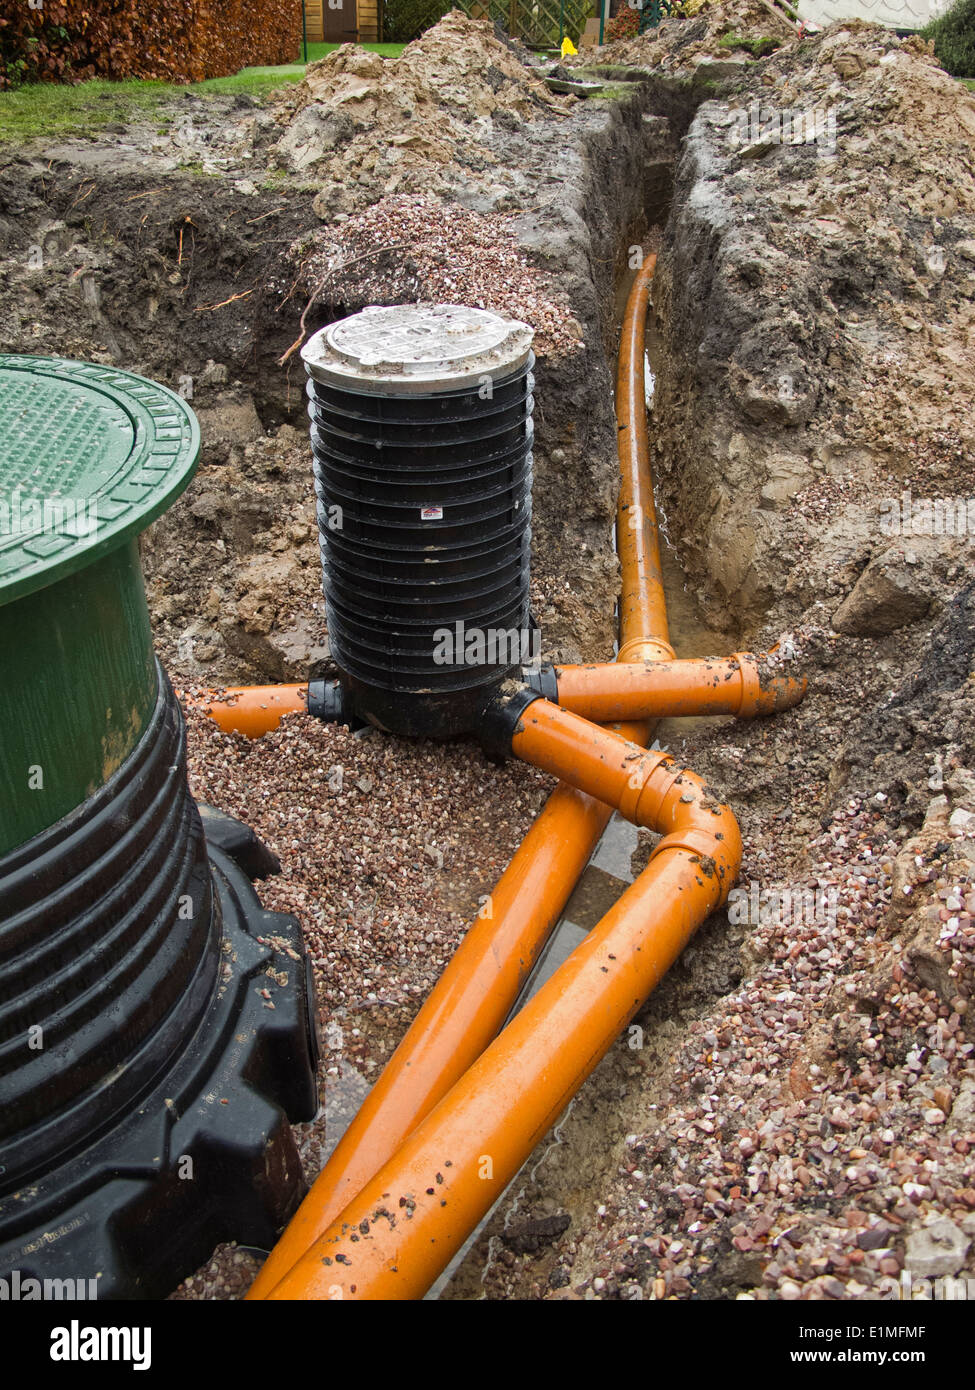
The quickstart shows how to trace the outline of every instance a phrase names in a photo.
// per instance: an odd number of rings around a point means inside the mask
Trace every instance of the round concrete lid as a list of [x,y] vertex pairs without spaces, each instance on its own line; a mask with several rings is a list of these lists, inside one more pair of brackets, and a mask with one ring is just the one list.
[[0,474],[0,605],[47,586],[86,566],[147,528],[187,486],[198,459],[200,439],[197,419],[182,397],[139,376],[108,367],[51,358],[0,355],[0,438],[4,457]]
[[528,325],[487,311],[459,305],[418,304],[388,307],[371,307],[319,330],[301,350],[309,375],[326,384],[366,394],[425,394],[458,390],[514,372],[528,360],[534,331]]

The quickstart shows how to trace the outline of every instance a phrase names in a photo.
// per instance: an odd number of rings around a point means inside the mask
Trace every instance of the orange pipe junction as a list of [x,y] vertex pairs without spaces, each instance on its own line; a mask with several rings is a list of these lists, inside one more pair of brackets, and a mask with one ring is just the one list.
[[559,705],[600,724],[635,718],[699,715],[731,715],[745,718],[775,713],[798,704],[806,689],[805,679],[765,674],[772,662],[768,655],[757,657],[749,653],[738,653],[727,659],[694,659],[618,664],[555,667]]

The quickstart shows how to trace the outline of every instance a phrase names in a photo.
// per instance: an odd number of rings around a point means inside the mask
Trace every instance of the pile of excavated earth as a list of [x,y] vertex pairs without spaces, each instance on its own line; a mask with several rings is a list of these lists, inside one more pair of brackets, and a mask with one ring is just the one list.
[[449,196],[466,188],[472,174],[503,163],[494,142],[495,127],[515,131],[537,116],[570,112],[572,103],[555,95],[486,25],[454,11],[408,47],[398,59],[386,60],[352,45],[344,45],[308,68],[304,81],[283,98],[274,114],[285,129],[270,151],[273,159],[294,175],[313,177],[320,186],[314,208],[326,215],[352,211],[361,201],[416,189],[418,185]]
[[[611,659],[618,574],[612,536],[617,471],[612,382],[621,297],[639,248],[659,250],[650,349],[655,379],[650,424],[675,644],[683,656],[781,643],[810,686],[796,711],[756,723],[668,721],[658,737],[733,804],[746,845],[739,892],[702,930],[533,1156],[441,1293],[445,1297],[852,1299],[884,1296],[906,1281],[975,1273],[975,1036],[975,585],[970,574],[975,521],[975,101],[919,43],[855,22],[800,40],[777,6],[726,0],[595,56],[630,73],[601,100],[559,97],[492,27],[451,14],[393,61],[342,47],[281,97],[256,104],[182,98],[165,133],[146,123],[88,140],[0,153],[0,347],[112,362],[192,392],[205,439],[199,478],[142,543],[159,654],[185,696],[226,684],[301,679],[330,673],[298,344],[317,328],[368,304],[447,298],[508,312],[537,326],[533,597],[547,659]],[[290,716],[260,742],[225,735],[190,705],[190,767],[195,794],[251,823],[279,857],[282,871],[258,885],[263,903],[301,918],[313,961],[325,1041],[322,1116],[299,1132],[309,1177],[316,1173],[544,801],[551,781],[526,766],[491,764],[475,745],[409,742]],[[590,926],[647,860],[652,839],[615,824],[569,909],[572,921]],[[225,1247],[176,1296],[235,1297],[246,1288],[261,1255]]]
[[[782,9],[770,0],[719,0],[715,2],[690,0],[679,16],[665,17],[659,25],[634,38],[603,44],[593,55],[597,62],[653,68],[666,73],[685,72],[703,60],[763,56],[776,49],[795,46],[798,30]],[[590,55],[584,54],[574,60],[576,64],[589,61]]]
[[[964,565],[969,539],[917,532],[906,545],[890,504],[913,489],[916,496],[955,495],[970,484],[975,432],[971,403],[975,387],[975,97],[941,70],[917,39],[902,42],[874,26],[851,24],[764,63],[759,83],[700,110],[686,145],[656,300],[678,361],[692,350],[698,359],[692,391],[678,370],[661,372],[659,410],[666,424],[655,436],[664,493],[694,523],[684,534],[728,610],[768,612],[778,600],[783,617],[856,587],[834,619],[839,631],[879,634],[929,612],[932,595]],[[709,426],[690,443],[686,427],[704,410]],[[892,542],[882,546],[884,498]]]

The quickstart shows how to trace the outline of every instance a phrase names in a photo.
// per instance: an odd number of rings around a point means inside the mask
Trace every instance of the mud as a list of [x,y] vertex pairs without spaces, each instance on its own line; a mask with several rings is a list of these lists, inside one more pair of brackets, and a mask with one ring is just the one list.
[[[975,360],[973,353],[972,166],[975,102],[965,88],[942,72],[916,40],[902,44],[875,27],[850,25],[762,63],[754,95],[700,106],[677,170],[676,210],[666,234],[655,300],[664,346],[655,411],[654,449],[661,501],[706,578],[703,599],[744,622],[774,611],[784,623],[819,604],[832,617],[840,596],[871,562],[884,571],[899,562],[897,538],[884,541],[880,504],[916,484],[920,496],[948,494],[973,473]],[[885,585],[942,601],[947,570],[960,562],[965,549],[918,540],[913,576]],[[885,586],[880,583],[848,630],[868,631]],[[907,600],[903,622],[923,614]]]
[[[448,241],[437,268],[429,265],[429,237],[401,233],[395,256],[375,257],[403,200],[386,199],[365,222],[351,218],[322,230],[313,188],[284,184],[261,159],[258,112],[219,105],[197,109],[166,138],[138,126],[111,141],[71,141],[57,150],[0,155],[0,348],[118,363],[186,393],[202,419],[204,448],[198,481],[144,540],[144,555],[161,656],[182,679],[237,683],[306,678],[328,670],[327,636],[310,541],[311,510],[308,463],[299,435],[305,430],[304,374],[294,345],[317,328],[367,304],[456,295],[476,257]],[[506,213],[502,241],[516,260],[524,292],[512,299],[510,261],[479,277],[473,298],[504,313],[519,308],[539,327],[536,405],[537,515],[533,596],[550,658],[567,661],[611,652],[617,574],[610,536],[614,509],[612,375],[605,358],[613,323],[605,301],[627,229],[645,227],[644,186],[666,166],[668,136],[659,123],[644,125],[637,105],[580,108],[569,134],[564,116],[521,133],[498,127],[494,137],[507,167],[520,171],[524,199]],[[204,176],[189,167],[198,148],[236,152]],[[340,271],[322,284],[322,264],[331,258]],[[467,202],[481,205],[476,183],[467,184]],[[429,216],[442,205],[425,194]],[[566,489],[585,501],[569,508]]]
[[472,172],[490,185],[497,200],[508,200],[524,187],[524,171],[505,156],[501,134],[516,133],[538,117],[570,114],[573,103],[557,96],[496,36],[488,22],[470,20],[455,10],[394,59],[386,61],[353,45],[345,45],[309,67],[304,80],[275,106],[274,115],[283,132],[270,151],[271,158],[292,173],[314,181],[319,190],[314,204],[323,219],[350,213],[366,202],[415,188],[419,178],[434,193],[453,198],[469,190]]

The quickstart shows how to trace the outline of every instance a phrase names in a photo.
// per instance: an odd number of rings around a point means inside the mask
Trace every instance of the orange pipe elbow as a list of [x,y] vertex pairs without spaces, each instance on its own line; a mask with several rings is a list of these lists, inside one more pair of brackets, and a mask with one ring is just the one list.
[[652,717],[700,715],[731,715],[744,718],[775,713],[796,705],[806,691],[806,679],[767,674],[769,657],[738,653],[727,659],[691,659],[623,664],[564,666],[555,669],[560,706],[597,723]]
[[277,728],[283,715],[287,713],[307,711],[308,683],[300,684],[286,684],[269,686],[229,687],[220,698],[213,696],[192,701],[215,721],[224,732],[242,734],[250,738],[256,738]]
[[[715,850],[725,838],[738,841],[737,823],[729,807],[718,801],[713,792],[695,774],[677,768],[671,755],[663,751],[649,751],[611,731],[602,728],[541,698],[525,708],[512,739],[512,752],[524,760],[555,775],[611,805],[634,824],[657,830],[666,837],[683,835],[675,844],[690,852],[724,864],[725,855]],[[717,901],[724,900],[730,881]]]
[[461,1078],[441,1102],[270,1293],[271,1299],[411,1299],[420,1298],[506,1187],[529,1154],[713,908],[723,901],[740,866],[741,840],[730,808],[712,803],[697,777],[675,768],[667,755],[645,754],[635,745],[626,745],[648,761],[639,804],[663,836],[645,870],[570,957]]

